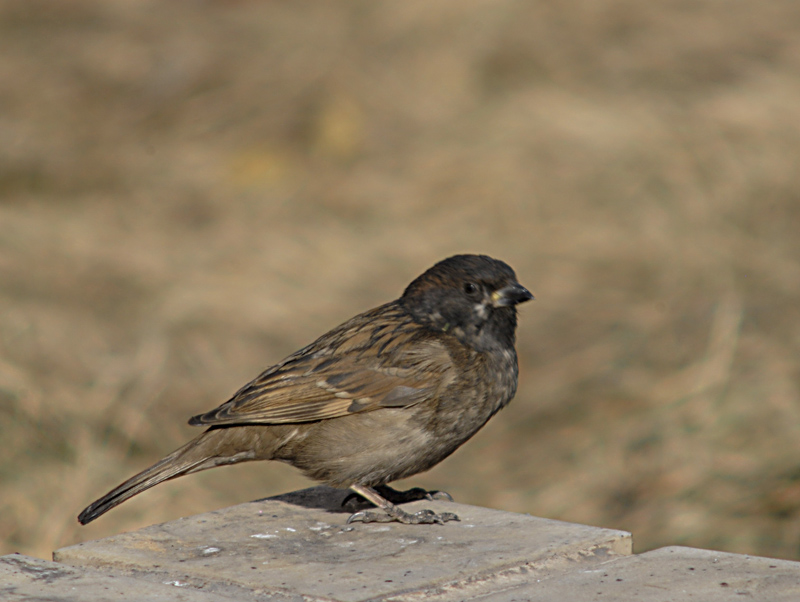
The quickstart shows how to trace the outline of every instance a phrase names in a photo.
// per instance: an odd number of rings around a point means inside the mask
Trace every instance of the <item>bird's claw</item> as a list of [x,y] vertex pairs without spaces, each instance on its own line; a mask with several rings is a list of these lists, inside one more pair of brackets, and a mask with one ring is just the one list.
[[409,524],[443,524],[450,521],[460,521],[459,517],[455,514],[450,512],[444,512],[437,514],[430,510],[426,509],[409,516],[414,520]]
[[451,495],[444,491],[431,491],[426,493],[426,499],[433,500],[442,500],[450,502],[454,501]]
[[378,522],[390,522],[396,520],[386,513],[369,511],[359,511],[348,517],[345,524],[350,524],[354,522],[361,522],[365,523]]

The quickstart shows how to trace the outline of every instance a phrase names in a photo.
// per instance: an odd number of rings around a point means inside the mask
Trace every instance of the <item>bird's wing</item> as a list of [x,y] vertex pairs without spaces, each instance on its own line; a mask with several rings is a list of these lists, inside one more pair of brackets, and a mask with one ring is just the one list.
[[392,328],[371,323],[320,340],[266,371],[234,395],[232,399],[211,412],[194,417],[189,422],[194,425],[271,424],[310,422],[383,408],[412,406],[432,397],[452,376],[452,360],[446,346],[417,327]]

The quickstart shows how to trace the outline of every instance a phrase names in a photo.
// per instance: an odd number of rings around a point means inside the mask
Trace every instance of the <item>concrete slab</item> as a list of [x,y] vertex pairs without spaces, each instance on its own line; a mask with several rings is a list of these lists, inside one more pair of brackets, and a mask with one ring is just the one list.
[[649,602],[670,602],[691,601],[714,602],[731,601],[800,602],[800,563],[789,561],[681,547],[667,547],[642,554],[613,560],[594,567],[586,568],[577,567],[569,572],[536,582],[535,581],[481,598],[481,602],[508,602],[519,600],[538,602],[565,600],[572,602],[586,602],[603,600]]
[[56,561],[76,566],[97,567],[158,582],[177,581],[207,592],[236,593],[243,599],[262,599],[265,595],[286,598],[299,594],[312,598],[352,602],[389,596],[427,594],[481,586],[509,575],[528,578],[562,566],[588,566],[631,551],[631,534],[440,501],[421,501],[403,506],[412,512],[423,508],[457,513],[462,520],[441,525],[364,524],[344,525],[348,514],[340,508],[347,491],[318,487],[157,525],[134,532],[64,548],[53,554]]
[[99,571],[72,567],[22,555],[14,554],[0,557],[0,599],[4,602],[106,602],[135,600],[145,602],[210,602],[219,601],[219,596],[209,594],[193,589],[187,589],[171,584],[157,584],[125,577],[110,576]]

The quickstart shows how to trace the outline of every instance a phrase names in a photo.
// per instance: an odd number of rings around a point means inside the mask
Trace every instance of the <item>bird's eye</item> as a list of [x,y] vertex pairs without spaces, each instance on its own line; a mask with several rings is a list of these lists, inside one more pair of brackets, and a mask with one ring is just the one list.
[[468,295],[474,295],[478,290],[478,286],[472,282],[468,282],[464,284],[464,292]]

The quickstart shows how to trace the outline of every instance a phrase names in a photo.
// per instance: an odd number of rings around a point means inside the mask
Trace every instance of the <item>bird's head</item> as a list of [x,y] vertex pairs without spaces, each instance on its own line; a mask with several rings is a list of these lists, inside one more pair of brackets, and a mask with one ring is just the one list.
[[477,350],[482,351],[514,345],[516,324],[516,305],[532,299],[533,295],[524,287],[518,283],[513,269],[504,262],[482,255],[457,255],[439,262],[413,281],[405,290],[400,302],[417,321],[430,327],[451,334]]

